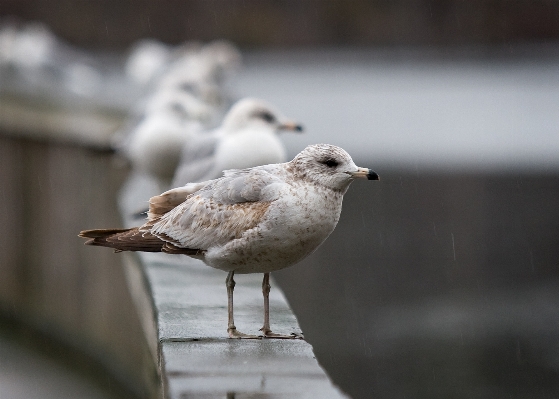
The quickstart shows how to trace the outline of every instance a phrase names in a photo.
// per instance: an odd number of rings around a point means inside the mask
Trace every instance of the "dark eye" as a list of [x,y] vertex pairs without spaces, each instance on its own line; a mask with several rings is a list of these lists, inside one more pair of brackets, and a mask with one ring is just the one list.
[[275,122],[276,119],[274,115],[269,112],[261,112],[263,113],[259,113],[258,116],[259,117],[268,123],[272,123]]
[[326,166],[333,168],[338,166],[338,162],[332,159],[329,159],[323,162]]

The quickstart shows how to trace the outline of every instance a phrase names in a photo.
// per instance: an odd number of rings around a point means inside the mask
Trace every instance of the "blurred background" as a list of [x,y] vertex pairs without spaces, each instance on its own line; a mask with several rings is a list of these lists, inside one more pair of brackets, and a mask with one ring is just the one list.
[[[94,206],[89,202],[99,194],[86,188],[102,186],[116,194],[127,173],[110,160],[111,137],[128,124],[140,98],[151,89],[126,74],[127,61],[141,39],[152,39],[164,49],[175,49],[188,43],[225,39],[239,48],[243,63],[227,85],[232,97],[262,97],[305,126],[306,134],[281,136],[290,158],[310,143],[326,142],[344,147],[359,165],[372,168],[382,177],[379,183],[354,182],[346,197],[341,220],[327,244],[298,266],[276,273],[275,279],[283,289],[320,361],[335,383],[354,398],[549,398],[559,397],[559,111],[559,1],[454,0],[349,1],[120,1],[3,0],[0,4],[0,154],[2,193],[1,222],[15,233],[0,238],[0,322],[4,327],[0,372],[18,369],[6,360],[24,358],[14,347],[47,339],[50,357],[72,359],[72,365],[95,357],[100,367],[80,367],[94,376],[102,395],[146,397],[145,390],[113,389],[119,383],[141,377],[129,371],[133,364],[147,364],[139,320],[129,312],[134,307],[122,292],[105,289],[109,282],[124,289],[126,284],[111,255],[92,261],[74,234],[88,224],[119,220],[115,210],[83,219],[85,214],[112,208],[110,200]],[[67,234],[62,241],[34,232],[36,216],[45,230],[64,219]],[[41,217],[33,202],[21,198],[48,198],[48,206],[61,207],[62,218]],[[127,358],[118,364],[109,360],[119,345],[126,345]],[[95,343],[85,348],[71,333],[87,331]],[[79,205],[58,200],[60,191],[80,198]],[[51,148],[44,141],[53,136],[65,144],[62,149]],[[75,247],[76,256],[62,255],[51,248]],[[80,264],[81,272],[60,270],[61,264]],[[75,142],[89,147],[85,160]],[[0,375],[0,397],[7,385]],[[24,33],[15,47],[15,32]],[[24,247],[25,242],[36,243],[33,250]],[[50,273],[41,267],[47,257]],[[76,283],[65,292],[66,280]]]
[[468,46],[488,44],[507,47],[521,43],[538,43],[556,40],[559,30],[557,25],[558,7],[554,1],[506,1],[502,0],[474,1],[430,0],[372,1],[358,0],[347,2],[339,0],[319,1],[241,1],[168,1],[163,5],[153,1],[78,1],[4,0],[2,4],[2,14],[30,21],[41,21],[48,25],[56,35],[73,44],[81,47],[120,51],[125,49],[138,39],[152,37],[171,44],[177,44],[187,40],[212,40],[225,37],[243,48],[253,48],[350,45],[355,46],[464,45]]

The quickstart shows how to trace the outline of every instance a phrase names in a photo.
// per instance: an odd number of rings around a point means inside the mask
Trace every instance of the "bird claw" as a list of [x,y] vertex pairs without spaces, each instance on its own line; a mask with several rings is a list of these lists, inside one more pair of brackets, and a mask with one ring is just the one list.
[[303,333],[291,333],[292,339],[299,339],[304,340],[304,336]]

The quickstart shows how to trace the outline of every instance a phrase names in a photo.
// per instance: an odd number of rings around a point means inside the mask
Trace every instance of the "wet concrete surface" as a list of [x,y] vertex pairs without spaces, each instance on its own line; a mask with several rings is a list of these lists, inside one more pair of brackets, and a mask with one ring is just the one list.
[[[225,284],[226,274],[185,257],[159,254],[142,257],[157,312],[161,367],[165,382],[165,390],[171,398],[194,397],[223,397],[227,395],[269,397],[277,398],[302,397],[340,398],[345,397],[332,384],[324,371],[317,363],[311,346],[303,340],[233,340],[227,338],[227,298]],[[263,321],[261,274],[237,276],[235,294],[235,323],[239,331],[251,334],[258,334]],[[273,331],[284,334],[301,333],[297,320],[289,308],[279,288],[273,281],[273,287],[270,295],[271,323]]]

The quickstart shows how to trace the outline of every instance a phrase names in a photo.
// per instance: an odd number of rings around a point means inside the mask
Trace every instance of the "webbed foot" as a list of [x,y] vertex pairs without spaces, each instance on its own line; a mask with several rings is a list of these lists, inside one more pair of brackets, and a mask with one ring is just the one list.
[[236,339],[262,339],[262,336],[246,334],[240,332],[235,328],[228,328],[228,332],[229,338]]
[[286,339],[304,339],[303,335],[302,334],[292,333],[288,335],[282,334],[273,333],[271,330],[262,328],[259,330],[262,331],[264,339],[265,338]]

